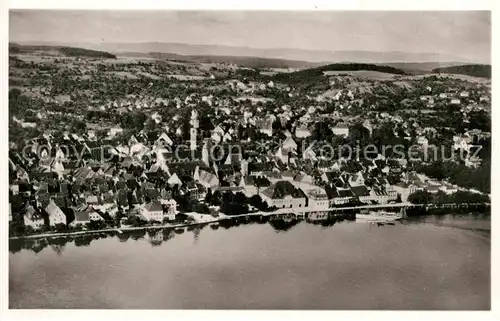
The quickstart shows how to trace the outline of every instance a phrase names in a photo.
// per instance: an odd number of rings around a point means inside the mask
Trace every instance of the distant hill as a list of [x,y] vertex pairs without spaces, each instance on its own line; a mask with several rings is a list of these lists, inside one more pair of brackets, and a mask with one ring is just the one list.
[[82,48],[62,46],[40,45],[23,45],[12,43],[9,46],[9,54],[42,54],[55,56],[78,57],[101,58],[111,58],[115,60],[116,56],[107,52],[101,51],[91,50]]
[[14,56],[9,56],[9,62],[23,62],[22,60]]
[[443,68],[437,68],[431,71],[434,73],[440,73],[459,74],[471,76],[476,77],[491,78],[491,65],[485,65],[476,64],[472,65],[464,65],[454,66]]
[[358,71],[362,70],[369,71],[374,71],[384,73],[400,75],[407,75],[408,73],[396,68],[388,66],[371,64],[355,63],[350,64],[331,64],[314,68],[306,69],[295,72],[289,73],[283,73],[275,75],[274,78],[279,81],[292,83],[303,82],[308,79],[315,78],[319,78],[324,76],[325,72],[332,71],[345,71],[346,73],[350,71]]
[[415,74],[415,75],[420,74],[424,74],[431,73],[434,69],[454,66],[461,65],[465,64],[462,62],[391,62],[389,63],[384,63],[384,65],[400,69],[408,73]]
[[181,55],[173,53],[153,52],[148,53],[117,53],[117,56],[140,57],[147,57],[157,59],[165,59],[175,61],[181,61],[197,63],[218,63],[235,64],[239,66],[251,68],[310,68],[322,65],[321,63],[313,63],[305,61],[281,59],[273,59],[256,57],[238,56],[223,56],[201,55]]
[[59,44],[60,45],[85,48],[104,51],[113,53],[128,52],[146,53],[153,52],[172,53],[182,55],[211,56],[250,57],[258,57],[268,59],[280,59],[306,61],[316,63],[332,62],[339,63],[373,63],[410,62],[441,62],[460,61],[462,64],[470,62],[468,60],[458,56],[448,54],[434,53],[426,53],[398,52],[394,51],[388,52],[366,51],[340,51],[318,50],[286,48],[254,48],[233,46],[213,45],[202,45],[179,43],[155,42],[145,42],[143,43],[85,43]]

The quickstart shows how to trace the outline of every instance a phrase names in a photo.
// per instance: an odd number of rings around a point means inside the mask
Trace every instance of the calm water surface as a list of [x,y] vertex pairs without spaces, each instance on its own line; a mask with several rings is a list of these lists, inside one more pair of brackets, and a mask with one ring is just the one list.
[[12,242],[9,263],[10,308],[46,308],[209,309],[490,309],[490,243],[488,230],[490,226],[489,216],[468,216],[429,217],[391,226],[378,227],[374,225],[345,221],[334,224],[315,225],[305,222],[264,222],[214,229],[208,226],[180,233],[171,230],[137,231],[116,236],[106,235],[74,239],[20,242]]

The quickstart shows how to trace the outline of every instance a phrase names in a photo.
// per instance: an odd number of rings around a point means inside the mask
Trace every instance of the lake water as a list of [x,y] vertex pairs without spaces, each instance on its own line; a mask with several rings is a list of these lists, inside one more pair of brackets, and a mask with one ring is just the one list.
[[303,221],[261,221],[250,224],[227,223],[215,230],[209,226],[187,230],[183,233],[170,230],[137,231],[116,235],[97,235],[74,239],[11,241],[9,263],[9,300],[11,308],[66,308],[191,309],[490,309],[490,263],[489,216],[447,216],[441,217],[427,217],[390,226],[379,226],[348,221],[313,224]]

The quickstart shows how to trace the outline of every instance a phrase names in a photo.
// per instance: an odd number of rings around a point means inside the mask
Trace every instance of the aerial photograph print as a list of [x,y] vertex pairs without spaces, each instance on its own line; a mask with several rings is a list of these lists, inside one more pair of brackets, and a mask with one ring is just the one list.
[[397,310],[491,310],[491,76],[491,11],[297,11],[12,9],[8,11],[8,233],[8,277],[8,309]]

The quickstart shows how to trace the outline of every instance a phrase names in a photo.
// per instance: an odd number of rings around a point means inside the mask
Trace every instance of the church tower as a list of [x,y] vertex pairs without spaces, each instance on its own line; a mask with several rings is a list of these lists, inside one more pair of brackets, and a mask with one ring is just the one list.
[[198,113],[196,110],[192,110],[190,124],[191,125],[190,132],[190,149],[192,150],[196,150],[197,146],[197,133],[199,126]]
[[202,150],[202,160],[205,165],[205,166],[210,167],[210,150],[209,145],[208,143],[209,139],[205,139]]

